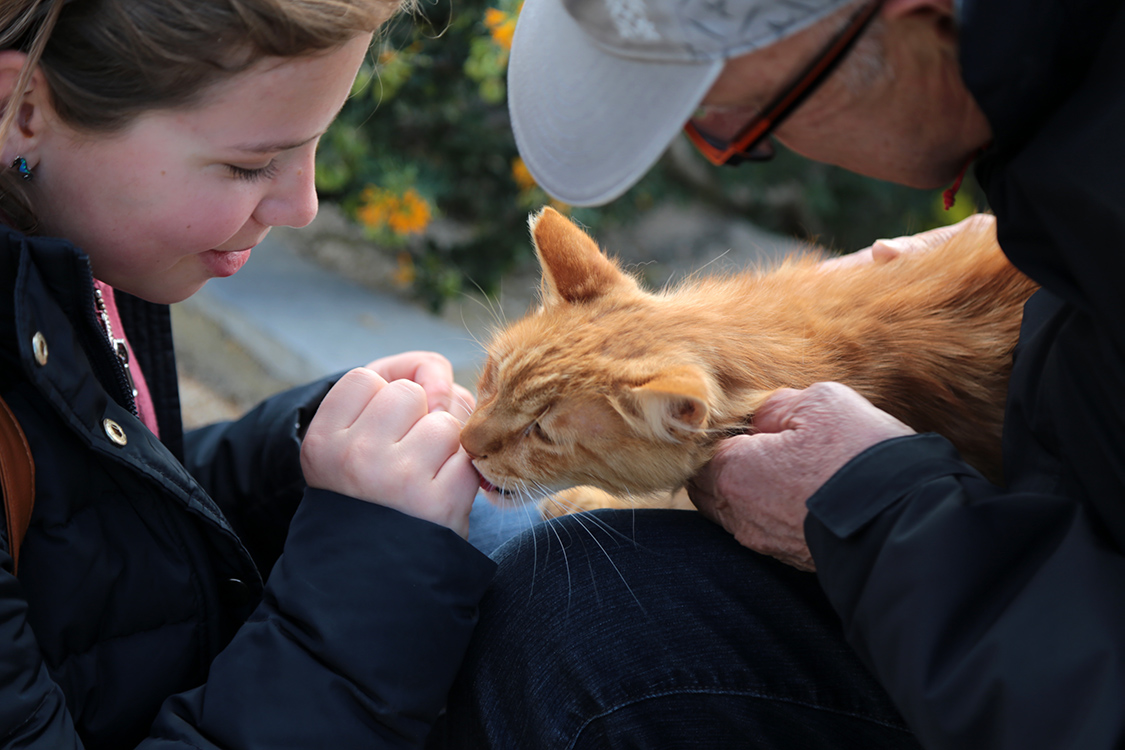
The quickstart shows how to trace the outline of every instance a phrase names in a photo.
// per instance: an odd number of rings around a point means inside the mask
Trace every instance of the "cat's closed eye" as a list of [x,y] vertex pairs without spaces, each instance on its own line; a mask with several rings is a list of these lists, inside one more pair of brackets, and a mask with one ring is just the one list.
[[530,423],[524,432],[524,437],[533,437],[547,444],[553,444],[553,442],[547,434],[538,420],[537,420]]

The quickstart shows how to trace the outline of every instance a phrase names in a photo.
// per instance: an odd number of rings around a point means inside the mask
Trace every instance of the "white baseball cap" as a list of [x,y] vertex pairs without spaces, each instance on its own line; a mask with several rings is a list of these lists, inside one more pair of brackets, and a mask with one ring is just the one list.
[[560,201],[577,206],[602,205],[620,196],[650,169],[693,114],[728,60],[767,46],[810,26],[853,0],[525,0],[515,32],[508,69],[508,99],[512,125],[519,151],[532,176],[545,191]]

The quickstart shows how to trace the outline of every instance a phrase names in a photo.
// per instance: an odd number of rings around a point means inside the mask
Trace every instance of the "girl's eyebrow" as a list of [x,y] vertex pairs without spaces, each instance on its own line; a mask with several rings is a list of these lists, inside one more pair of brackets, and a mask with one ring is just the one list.
[[293,142],[271,142],[249,143],[237,145],[232,148],[235,150],[250,153],[261,154],[286,151],[298,148],[322,136],[324,133],[318,133],[304,140]]
[[[310,137],[298,142],[274,142],[252,143],[244,144],[233,147],[237,150],[249,153],[262,154],[276,152],[281,152],[298,148],[324,135],[326,130],[317,133]],[[336,111],[332,118],[332,122],[336,119],[346,103],[346,99]]]

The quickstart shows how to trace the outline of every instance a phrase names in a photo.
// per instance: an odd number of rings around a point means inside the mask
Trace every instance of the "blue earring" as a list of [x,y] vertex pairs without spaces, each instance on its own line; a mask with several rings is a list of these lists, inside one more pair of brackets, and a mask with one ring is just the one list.
[[24,157],[18,155],[10,166],[25,180],[30,181],[33,177],[33,173]]

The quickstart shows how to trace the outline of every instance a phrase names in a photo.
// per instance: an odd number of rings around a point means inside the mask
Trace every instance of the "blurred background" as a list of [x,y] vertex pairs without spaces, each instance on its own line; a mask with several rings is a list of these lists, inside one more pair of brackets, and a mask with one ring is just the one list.
[[325,199],[338,203],[372,241],[372,251],[394,257],[393,281],[436,310],[468,288],[494,293],[503,277],[531,256],[524,222],[528,212],[550,202],[601,237],[663,207],[694,205],[722,215],[745,219],[766,230],[846,251],[866,246],[875,238],[911,233],[958,221],[979,208],[983,199],[970,178],[952,211],[943,210],[940,191],[918,191],[862,177],[806,160],[783,149],[773,162],[716,169],[699,156],[681,136],[653,171],[627,194],[605,207],[574,209],[552,202],[535,183],[518,156],[506,112],[505,70],[520,3],[516,0],[422,0],[414,17],[400,16],[390,27],[357,81],[353,97],[319,148],[318,187]]

